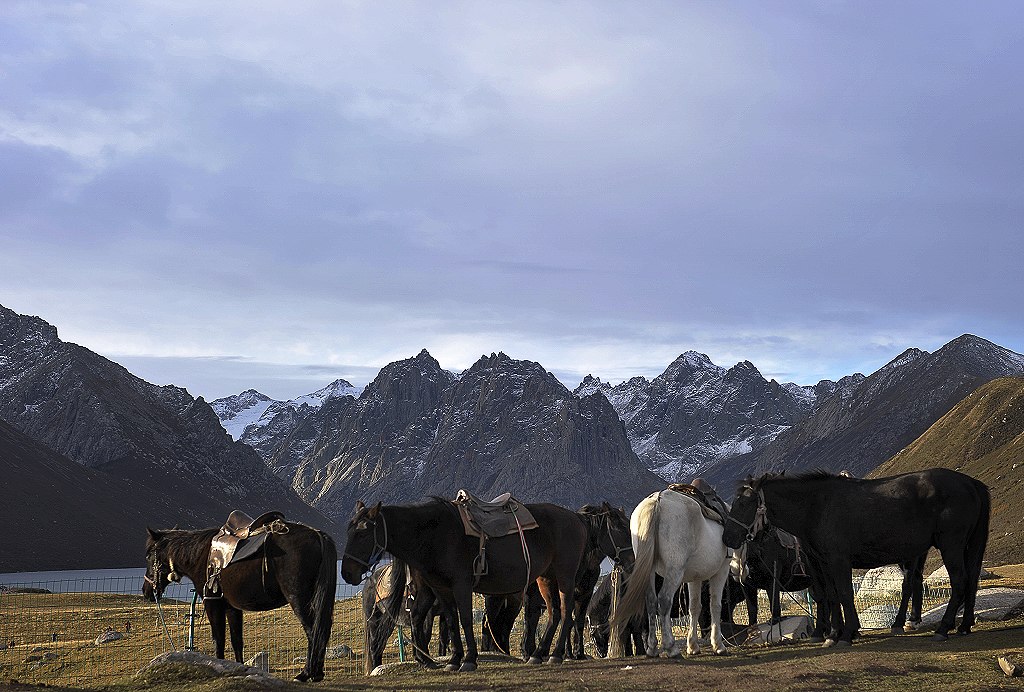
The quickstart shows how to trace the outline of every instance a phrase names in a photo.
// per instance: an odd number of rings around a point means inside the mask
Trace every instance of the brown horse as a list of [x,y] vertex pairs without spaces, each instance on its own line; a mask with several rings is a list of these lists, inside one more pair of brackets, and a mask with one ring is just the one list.
[[[567,635],[571,628],[575,576],[588,540],[587,526],[575,512],[552,504],[525,504],[539,526],[519,534],[489,539],[487,543],[488,571],[477,580],[474,576],[474,562],[479,552],[479,540],[466,534],[454,503],[437,497],[425,503],[413,505],[366,506],[359,501],[347,532],[347,542],[342,561],[342,577],[350,584],[357,585],[385,551],[420,572],[441,603],[452,637],[453,656],[447,668],[451,670],[471,671],[476,669],[477,648],[473,630],[472,592],[492,595],[521,594],[531,582],[536,582],[546,602],[553,605],[557,593],[560,618],[552,618],[531,663],[538,663],[551,651],[548,663],[561,663],[565,652]],[[466,640],[465,652],[458,632],[460,624]],[[411,619],[415,622],[426,615],[413,611]],[[426,650],[426,641],[414,641],[417,647]],[[556,627],[559,635],[551,650]],[[421,634],[414,628],[413,637],[419,639]],[[433,605],[424,599],[426,609]]]
[[[225,648],[225,620],[230,626],[232,647],[236,661],[241,662],[243,648],[242,611],[266,611],[289,604],[302,624],[308,640],[306,664],[296,679],[300,681],[321,681],[324,676],[324,662],[332,625],[337,573],[337,551],[331,536],[300,523],[286,522],[287,532],[271,534],[255,556],[227,565],[220,574],[221,597],[203,599],[215,646],[216,657],[223,659]],[[207,569],[212,541],[219,528],[199,530],[148,530],[146,553],[147,568],[142,593],[149,601],[158,601],[169,582],[186,575],[199,590],[207,581]]]

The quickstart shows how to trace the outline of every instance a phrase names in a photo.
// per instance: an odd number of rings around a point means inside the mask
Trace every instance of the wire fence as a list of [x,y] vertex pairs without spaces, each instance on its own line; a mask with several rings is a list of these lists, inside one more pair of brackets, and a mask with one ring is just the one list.
[[[159,607],[141,598],[141,577],[105,577],[101,578],[0,583],[0,679],[35,684],[82,686],[127,681],[159,654],[172,650],[194,650],[211,655],[215,652],[201,602],[185,580],[167,592]],[[243,617],[245,661],[278,677],[291,678],[302,669],[306,652],[306,637],[296,617],[287,607],[265,612],[246,612]],[[347,675],[354,679],[364,674],[365,634],[360,592],[339,584],[325,673],[332,681]],[[395,630],[385,650],[384,664],[412,659],[408,628]],[[861,614],[878,607],[894,610],[899,604],[899,591],[858,595],[857,606]],[[784,595],[784,613],[790,615],[808,614],[809,604],[804,594]],[[928,589],[925,596],[925,609],[941,605],[949,596],[948,589]],[[511,655],[519,656],[523,627],[521,614],[513,630]],[[478,643],[483,602],[479,596],[475,599]],[[734,621],[746,625],[745,607],[737,607]],[[597,655],[589,636],[585,639],[587,655]],[[761,613],[768,613],[766,597],[761,593]],[[687,625],[685,618],[676,623],[681,629]],[[436,635],[430,646],[436,655]],[[233,657],[228,643],[226,656]]]

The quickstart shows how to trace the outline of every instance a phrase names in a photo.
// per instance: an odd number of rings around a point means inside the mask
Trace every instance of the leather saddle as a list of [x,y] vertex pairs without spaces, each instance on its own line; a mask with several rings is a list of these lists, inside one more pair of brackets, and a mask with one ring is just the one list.
[[[482,501],[464,489],[460,489],[453,503],[459,512],[466,535],[479,537],[479,553],[473,564],[473,574],[477,580],[488,573],[486,553],[486,543],[488,539],[501,537],[537,528],[538,524],[529,510],[509,493],[504,493],[489,501]],[[525,540],[522,549],[527,550]]]
[[204,589],[203,598],[215,598],[222,597],[219,580],[221,571],[229,565],[253,556],[265,543],[271,533],[284,533],[288,531],[283,513],[276,511],[265,512],[254,519],[241,510],[233,510],[218,533],[212,539],[207,572],[208,577]]
[[467,535],[488,538],[496,538],[526,530],[537,528],[538,524],[527,508],[508,493],[501,494],[490,501],[484,501],[474,496],[463,488],[458,492],[454,502],[459,511]]
[[700,506],[703,516],[708,519],[724,526],[725,522],[725,517],[728,513],[728,509],[716,492],[706,493],[696,486],[689,484],[678,483],[667,486],[669,490],[686,495],[697,501]]

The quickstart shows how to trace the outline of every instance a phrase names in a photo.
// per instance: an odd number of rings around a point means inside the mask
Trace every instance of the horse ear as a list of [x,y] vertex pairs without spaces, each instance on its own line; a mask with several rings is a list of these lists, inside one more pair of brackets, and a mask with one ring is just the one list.
[[610,504],[606,501],[605,500],[602,504],[602,511],[605,512],[611,512],[614,510],[613,509]]
[[380,512],[382,505],[382,501],[378,501],[378,503],[369,510],[367,514],[367,518],[372,519],[376,518]]
[[365,504],[361,500],[357,500],[355,507],[355,513],[359,513],[361,511],[365,508]]
[[147,527],[148,540],[153,543],[157,542],[160,538],[161,534],[149,527]]

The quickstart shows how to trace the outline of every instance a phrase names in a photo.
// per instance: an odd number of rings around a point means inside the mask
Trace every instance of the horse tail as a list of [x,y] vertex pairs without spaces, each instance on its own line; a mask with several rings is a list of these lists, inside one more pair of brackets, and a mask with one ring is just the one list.
[[331,536],[324,532],[317,530],[321,547],[321,562],[310,605],[313,618],[311,645],[311,652],[317,652],[319,669],[321,676],[324,661],[333,623],[333,614],[336,596],[338,555],[336,545]]
[[656,554],[659,519],[660,492],[644,499],[636,508],[631,519],[635,558],[635,562],[627,583],[625,592],[619,600],[618,606],[609,621],[610,641],[619,639],[626,625],[634,615],[641,612],[646,603],[647,592],[649,588]]
[[965,552],[965,565],[968,574],[967,593],[973,595],[977,592],[984,554],[987,546],[989,531],[991,504],[990,490],[984,483],[977,481],[980,503],[980,509],[978,519],[967,541]]

